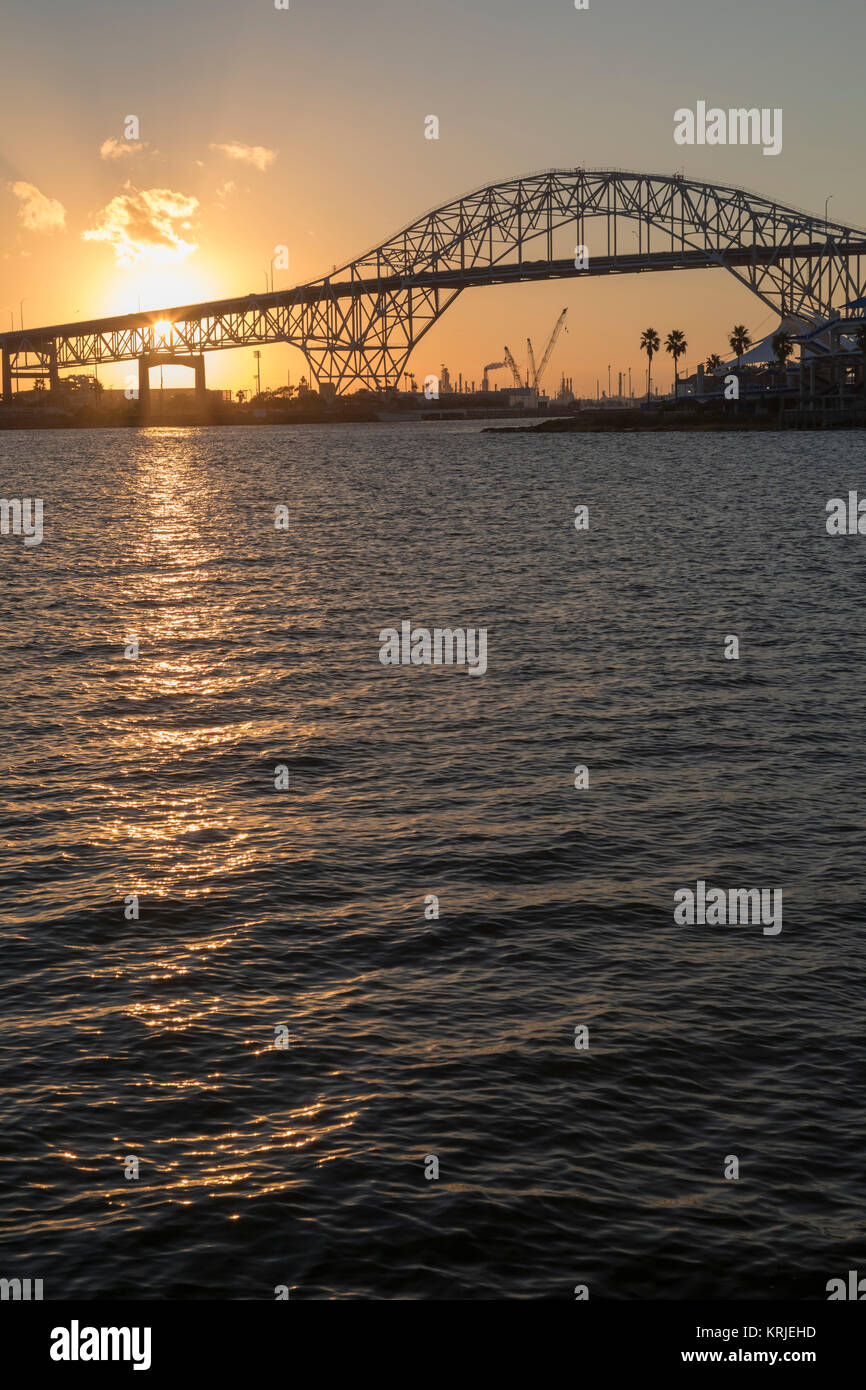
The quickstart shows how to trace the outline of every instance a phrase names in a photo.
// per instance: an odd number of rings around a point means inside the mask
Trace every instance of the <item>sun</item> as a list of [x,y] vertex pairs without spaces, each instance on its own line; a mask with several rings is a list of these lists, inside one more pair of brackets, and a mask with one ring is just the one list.
[[160,315],[160,331],[163,326],[166,312],[177,308],[206,302],[216,297],[218,282],[205,266],[178,265],[169,266],[161,265],[143,267],[139,266],[122,268],[110,282],[104,284],[102,295],[102,312],[110,314],[144,313]]

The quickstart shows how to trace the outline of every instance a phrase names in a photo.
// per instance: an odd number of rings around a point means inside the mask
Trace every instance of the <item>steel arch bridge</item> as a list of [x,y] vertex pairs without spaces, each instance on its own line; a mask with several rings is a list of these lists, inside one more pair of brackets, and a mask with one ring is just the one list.
[[[428,212],[387,241],[329,275],[289,290],[1,335],[4,398],[10,399],[13,377],[42,376],[55,385],[61,369],[137,360],[143,385],[147,367],[167,356],[196,359],[203,390],[203,352],[284,342],[302,350],[319,387],[340,393],[359,388],[386,389],[397,385],[414,348],[464,289],[484,285],[655,271],[724,268],[778,314],[814,324],[841,316],[845,305],[866,293],[866,233],[736,188],[672,176],[578,169],[545,171],[489,185]],[[577,247],[586,247],[589,265],[578,269]]]

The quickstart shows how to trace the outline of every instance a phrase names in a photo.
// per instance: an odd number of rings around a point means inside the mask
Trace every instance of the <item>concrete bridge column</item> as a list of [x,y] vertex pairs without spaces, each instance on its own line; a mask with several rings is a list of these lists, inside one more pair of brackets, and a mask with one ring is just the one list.
[[2,352],[2,398],[5,403],[11,404],[12,398],[11,349],[5,347]]
[[138,367],[139,379],[138,390],[139,394],[138,399],[138,413],[140,422],[145,422],[150,416],[151,410],[150,387],[149,373],[150,369],[150,361],[145,355],[138,359]]
[[49,392],[54,395],[59,389],[60,382],[57,355],[57,344],[55,339],[50,344],[48,350],[48,360]]
[[195,386],[195,390],[197,402],[202,406],[206,404],[207,398],[205,367],[205,362],[204,355],[202,354],[194,358]]

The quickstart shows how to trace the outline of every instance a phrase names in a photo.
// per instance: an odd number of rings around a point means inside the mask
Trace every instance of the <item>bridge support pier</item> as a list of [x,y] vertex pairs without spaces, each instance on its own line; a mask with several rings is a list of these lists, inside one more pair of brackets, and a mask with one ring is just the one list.
[[138,359],[138,414],[140,423],[146,423],[149,419],[151,411],[149,374],[150,368],[150,359],[147,355]]
[[180,365],[194,370],[196,403],[203,415],[207,406],[207,392],[204,354],[191,355],[166,352],[151,352],[138,357],[138,416],[141,423],[148,421],[152,413],[152,397],[150,383],[150,368],[159,365]]
[[4,347],[2,351],[2,398],[5,404],[12,404],[12,381],[11,358],[11,349]]
[[48,362],[49,394],[55,396],[59,393],[60,381],[57,353],[57,345],[56,340],[52,340],[48,349]]

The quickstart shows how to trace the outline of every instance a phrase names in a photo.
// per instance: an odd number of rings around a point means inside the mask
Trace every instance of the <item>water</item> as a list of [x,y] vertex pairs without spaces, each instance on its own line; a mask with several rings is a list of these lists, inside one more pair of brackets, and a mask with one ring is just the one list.
[[[824,503],[862,481],[863,434],[499,436],[457,425],[0,434],[3,495],[45,498],[44,543],[2,537],[4,759],[2,769],[2,1276],[44,1278],[47,1297],[273,1299],[276,1284],[300,1298],[570,1298],[579,1282],[596,1298],[825,1298],[825,1282],[864,1262],[862,1019],[864,960],[864,539],[826,536]],[[380,665],[378,631],[401,623],[488,628],[488,673]],[[674,926],[673,891],[696,882],[784,889],[784,928]],[[590,531],[574,531],[576,504],[590,506]],[[726,635],[739,635],[740,661],[723,660]],[[278,503],[291,507],[288,534],[272,524]],[[573,788],[575,764],[590,767],[590,790]],[[575,1026],[589,1026],[590,1051],[574,1049]],[[724,1180],[727,1155],[739,1156],[740,1181]],[[274,789],[276,765],[290,768],[289,791]],[[127,894],[139,895],[140,920],[125,920]],[[439,920],[425,920],[425,895],[439,896]],[[439,1181],[424,1179],[426,1155],[440,1159]],[[128,1155],[141,1161],[137,1182],[122,1175]],[[289,1049],[273,1047],[277,1026],[289,1028]],[[123,658],[131,634],[140,642],[138,662]]]

